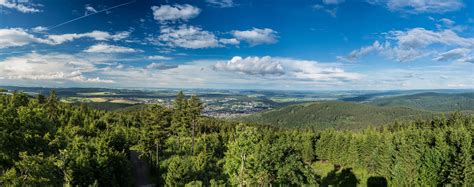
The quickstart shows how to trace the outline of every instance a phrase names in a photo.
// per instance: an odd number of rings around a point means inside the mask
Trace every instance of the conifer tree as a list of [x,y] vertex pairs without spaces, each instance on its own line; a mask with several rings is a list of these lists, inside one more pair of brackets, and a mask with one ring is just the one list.
[[203,108],[202,104],[197,96],[192,96],[188,102],[188,115],[189,115],[191,120],[192,142],[192,153],[194,156],[195,138],[196,123],[198,123],[199,117],[200,116],[203,109]]

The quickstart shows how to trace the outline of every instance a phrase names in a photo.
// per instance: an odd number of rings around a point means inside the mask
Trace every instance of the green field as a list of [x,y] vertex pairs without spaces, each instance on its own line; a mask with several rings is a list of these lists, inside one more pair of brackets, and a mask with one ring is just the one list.
[[77,93],[77,95],[88,96],[103,96],[112,95],[116,95],[115,93],[111,92],[88,92],[86,93]]

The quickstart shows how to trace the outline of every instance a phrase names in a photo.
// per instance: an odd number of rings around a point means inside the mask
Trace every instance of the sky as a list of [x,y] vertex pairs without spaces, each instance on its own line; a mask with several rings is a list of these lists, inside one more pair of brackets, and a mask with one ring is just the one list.
[[410,89],[474,89],[474,2],[459,0],[226,0],[190,0],[186,1],[160,0],[0,0],[0,85],[17,86],[66,87],[149,88],[196,88],[306,90],[377,90]]

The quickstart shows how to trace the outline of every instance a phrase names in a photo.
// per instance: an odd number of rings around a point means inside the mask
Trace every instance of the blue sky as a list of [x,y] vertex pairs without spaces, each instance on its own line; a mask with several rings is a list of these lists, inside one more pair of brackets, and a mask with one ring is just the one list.
[[474,5],[472,1],[448,0],[274,0],[244,1],[234,0],[202,0],[178,1],[138,0],[134,1],[110,0],[69,0],[30,1],[26,0],[0,0],[0,85],[63,87],[140,87],[254,89],[336,90],[359,89],[474,89]]

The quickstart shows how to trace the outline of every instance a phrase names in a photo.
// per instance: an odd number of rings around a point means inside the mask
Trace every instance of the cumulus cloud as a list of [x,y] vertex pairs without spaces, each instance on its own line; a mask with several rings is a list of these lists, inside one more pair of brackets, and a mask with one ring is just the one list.
[[14,0],[0,0],[0,7],[5,7],[10,9],[14,9],[20,12],[25,13],[33,13],[40,12],[40,10],[34,7],[36,6],[34,5],[27,0],[22,1]]
[[269,44],[276,43],[277,41],[277,32],[271,29],[267,28],[262,29],[256,28],[254,28],[250,30],[239,31],[237,30],[232,32],[233,36],[239,40],[244,41],[248,43],[253,46],[263,44]]
[[235,6],[234,2],[232,1],[234,0],[206,0],[206,2],[212,6],[214,6],[222,8],[226,8]]
[[161,28],[160,35],[157,39],[157,42],[162,45],[172,47],[177,47],[195,49],[220,47],[218,38],[212,33],[208,31],[206,31],[199,27],[190,26],[182,25],[177,27],[170,27],[166,26]]
[[95,45],[94,45],[85,50],[84,51],[84,52],[93,53],[132,53],[139,52],[138,50],[131,48],[120,46],[107,44],[105,43],[100,43]]
[[369,3],[375,4],[382,5],[386,7],[392,11],[400,11],[400,12],[416,14],[423,13],[442,13],[454,11],[461,9],[464,5],[462,0],[368,0]]
[[52,81],[70,81],[77,82],[100,83],[112,83],[112,80],[105,80],[98,77],[88,77],[83,74],[96,71],[95,65],[87,59],[83,59],[76,56],[63,54],[44,54],[30,53],[21,56],[11,57],[7,58],[0,62],[0,73],[6,80],[29,80]]
[[217,71],[233,72],[251,75],[267,76],[276,77],[280,77],[281,79],[311,81],[347,81],[359,79],[362,75],[355,73],[349,73],[338,67],[331,65],[322,64],[315,61],[300,60],[287,58],[272,57],[268,56],[260,57],[251,57],[243,58],[239,56],[234,56],[230,61],[216,63],[213,68]]
[[[377,41],[372,45],[368,46],[352,51],[349,55],[342,57],[338,57],[338,59],[353,61],[372,52],[376,52],[386,57],[400,61],[412,61],[419,58],[432,55],[436,52],[432,49],[437,46],[443,46],[446,48],[469,48],[474,46],[474,38],[461,37],[453,31],[449,29],[438,31],[427,30],[423,28],[415,28],[405,31],[392,31],[387,33],[385,37],[386,41],[382,44]],[[396,45],[391,45],[393,43]]]
[[252,75],[264,75],[269,74],[280,75],[285,73],[282,65],[280,61],[275,60],[268,56],[262,57],[263,58],[257,57],[250,57],[244,58],[237,56],[232,58],[232,59],[225,63],[217,63],[214,67],[218,70],[230,71],[239,72]]
[[[332,88],[336,85],[339,86],[347,86],[361,80],[362,75],[345,71],[340,64],[333,64],[319,63],[315,61],[308,61],[275,57],[270,57],[272,62],[281,64],[283,70],[283,74],[249,74],[237,71],[231,71],[216,68],[216,64],[229,62],[226,60],[199,60],[183,63],[174,68],[163,68],[163,65],[156,65],[156,63],[147,67],[128,66],[119,68],[114,66],[101,71],[101,75],[107,77],[113,77],[114,81],[121,85],[133,85],[143,87],[149,87],[204,88],[252,88],[259,89],[263,88],[282,89],[309,89]],[[244,61],[248,58],[241,58]],[[265,57],[257,57],[261,59]],[[154,69],[151,67],[159,67]]]
[[167,22],[182,21],[186,21],[195,17],[199,15],[201,11],[202,10],[198,8],[188,4],[181,5],[177,4],[176,5],[172,5],[152,6],[151,8],[153,12],[154,19],[162,23]]
[[170,60],[174,58],[164,56],[156,55],[152,56],[148,56],[147,59],[152,60]]

